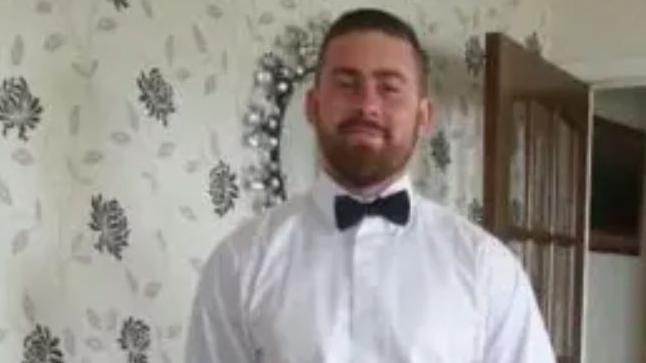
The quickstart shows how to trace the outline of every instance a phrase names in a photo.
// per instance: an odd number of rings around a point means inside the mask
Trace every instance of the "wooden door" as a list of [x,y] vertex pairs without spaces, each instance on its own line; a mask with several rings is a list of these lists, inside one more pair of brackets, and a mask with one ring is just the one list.
[[582,362],[584,271],[587,246],[588,157],[591,88],[498,32],[486,36],[484,219],[486,228],[506,242],[522,261],[531,279],[558,358],[559,362]]

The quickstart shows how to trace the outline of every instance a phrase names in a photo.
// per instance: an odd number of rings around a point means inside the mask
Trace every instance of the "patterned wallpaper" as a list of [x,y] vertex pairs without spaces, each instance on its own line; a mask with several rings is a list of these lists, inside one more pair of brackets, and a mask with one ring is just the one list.
[[[311,19],[332,19],[343,10],[366,4],[391,10],[413,23],[430,55],[431,78],[427,81],[439,108],[435,136],[421,143],[412,174],[423,193],[477,221],[481,215],[483,34],[489,30],[505,31],[537,51],[549,40],[547,6],[538,0],[388,1],[327,0],[315,1],[279,0],[0,0],[0,265],[0,361],[30,363],[89,362],[182,362],[186,325],[200,266],[221,237],[256,213],[253,202],[257,193],[247,181],[247,171],[259,162],[257,152],[243,141],[247,127],[243,121],[256,92],[254,74],[263,55],[279,47],[277,40],[291,26],[306,29]],[[281,170],[286,174],[287,196],[304,189],[314,176],[316,163],[311,142],[298,142],[307,131],[302,118],[302,95],[309,81],[302,80],[287,101],[283,123],[281,155],[312,154],[312,159],[286,160]]]

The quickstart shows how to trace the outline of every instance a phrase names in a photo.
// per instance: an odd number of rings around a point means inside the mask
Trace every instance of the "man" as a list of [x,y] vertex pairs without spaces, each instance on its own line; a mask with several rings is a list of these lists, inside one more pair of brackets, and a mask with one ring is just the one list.
[[414,193],[405,170],[419,136],[430,131],[432,106],[425,92],[426,62],[415,34],[406,23],[385,12],[365,9],[346,13],[331,26],[322,46],[315,84],[306,99],[307,116],[317,136],[323,172],[309,194],[295,198],[239,230],[219,245],[203,270],[194,305],[187,351],[187,363],[408,363],[429,362],[544,363],[554,362],[553,353],[528,280],[519,263],[501,243],[466,221]]

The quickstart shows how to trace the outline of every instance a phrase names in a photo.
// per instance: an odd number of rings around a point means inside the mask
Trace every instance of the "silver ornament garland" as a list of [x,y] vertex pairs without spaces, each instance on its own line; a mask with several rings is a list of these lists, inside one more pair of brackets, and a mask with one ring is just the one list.
[[286,200],[288,196],[285,186],[285,177],[281,165],[280,152],[281,138],[286,110],[295,88],[313,74],[318,60],[318,50],[329,24],[326,16],[321,16],[308,22],[307,28],[288,26],[284,34],[276,39],[277,51],[267,52],[260,59],[253,77],[254,81],[253,95],[243,119],[245,127],[244,145],[255,150],[258,162],[247,167],[244,177],[244,188],[255,193],[254,209],[259,212],[272,207]]

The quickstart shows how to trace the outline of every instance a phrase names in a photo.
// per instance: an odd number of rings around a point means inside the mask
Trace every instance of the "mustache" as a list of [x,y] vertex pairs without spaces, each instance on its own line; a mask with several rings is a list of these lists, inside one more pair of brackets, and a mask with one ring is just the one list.
[[353,117],[346,120],[340,123],[338,127],[338,131],[345,132],[352,129],[357,127],[373,129],[373,130],[378,131],[382,133],[387,134],[388,132],[387,128],[384,127],[375,121],[362,118]]

